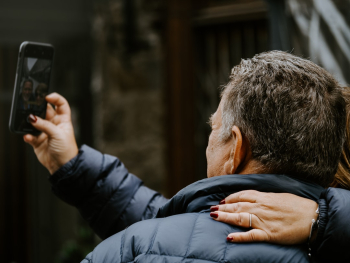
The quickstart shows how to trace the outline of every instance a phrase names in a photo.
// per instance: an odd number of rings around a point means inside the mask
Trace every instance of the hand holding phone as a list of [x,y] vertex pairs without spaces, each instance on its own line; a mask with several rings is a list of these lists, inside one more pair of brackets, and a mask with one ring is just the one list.
[[53,46],[49,44],[30,42],[23,42],[20,47],[17,68],[11,111],[9,126],[11,132],[22,134],[39,134],[40,132],[31,125],[29,118],[30,114],[31,114],[45,118],[47,104],[45,97],[49,92],[50,84],[50,80],[54,51]]
[[47,107],[46,120],[43,119],[37,116],[31,116],[30,120],[32,127],[41,132],[38,136],[30,134],[24,135],[24,141],[33,146],[36,155],[40,163],[48,169],[51,174],[52,174],[78,154],[78,149],[74,134],[73,126],[71,120],[71,113],[69,105],[65,98],[55,92],[46,97],[47,102],[48,102],[55,106],[55,110],[49,103]]

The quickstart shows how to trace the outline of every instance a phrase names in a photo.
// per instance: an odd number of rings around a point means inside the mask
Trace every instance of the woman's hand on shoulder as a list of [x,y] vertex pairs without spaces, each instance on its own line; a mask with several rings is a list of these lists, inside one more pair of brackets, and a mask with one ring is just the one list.
[[317,218],[316,210],[318,206],[314,201],[291,194],[285,193],[265,193],[252,190],[247,190],[232,194],[220,202],[220,205],[211,207],[211,215],[213,219],[233,225],[247,228],[251,227],[251,231],[232,233],[227,236],[227,240],[233,242],[265,242],[283,244],[287,245],[305,243],[308,239],[312,220]]

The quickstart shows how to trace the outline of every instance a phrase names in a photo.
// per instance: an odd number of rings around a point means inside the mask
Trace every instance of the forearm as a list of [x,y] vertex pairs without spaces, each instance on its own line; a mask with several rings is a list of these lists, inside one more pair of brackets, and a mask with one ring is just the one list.
[[78,208],[83,217],[101,238],[105,238],[123,229],[133,223],[142,220],[145,213],[150,202],[159,196],[158,193],[143,186],[141,180],[128,172],[124,165],[120,162],[118,158],[103,154],[87,146],[82,146],[79,151],[78,155],[62,167],[55,173],[49,179],[52,184],[52,190],[57,196],[66,202]]

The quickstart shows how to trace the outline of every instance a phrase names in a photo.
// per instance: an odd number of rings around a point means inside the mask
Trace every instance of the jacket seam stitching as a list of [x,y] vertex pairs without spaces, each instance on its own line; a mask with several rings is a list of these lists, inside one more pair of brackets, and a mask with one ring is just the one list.
[[[118,194],[122,184],[124,183],[127,178],[128,174],[123,178],[123,179],[117,189],[114,190],[105,202],[101,207],[100,212],[96,220],[96,223],[101,217],[101,211],[102,211],[110,204],[114,202],[113,197],[117,194]],[[133,198],[135,194],[139,189],[142,183],[143,182],[141,182],[132,194],[130,199],[126,202],[125,201],[125,206],[124,208],[122,207],[121,211],[118,216],[117,222],[124,221],[120,218],[125,209],[126,209]],[[110,227],[111,229],[108,229],[107,231],[107,235],[105,232],[104,236],[106,239],[106,235],[108,238],[108,234],[116,230],[112,228],[114,228],[116,226],[112,225]],[[121,230],[120,229],[118,230],[117,228],[117,232]],[[128,227],[129,225],[125,226]]]
[[188,253],[191,242],[193,237],[193,233],[196,225],[196,223],[198,219],[200,214],[197,214],[196,220],[194,221],[193,226],[189,240],[189,243],[188,243],[186,252],[183,258],[185,259],[187,257],[187,253]]
[[154,242],[160,225],[160,222],[158,222],[155,232],[151,240],[151,242],[150,246],[147,251],[146,254],[150,254],[150,252],[153,247]]
[[125,237],[127,229],[126,228],[124,232],[123,230],[123,234],[121,240],[122,241],[120,247],[120,261],[123,262],[123,252],[125,240]]
[[226,244],[225,248],[222,262],[226,262],[226,258],[225,260],[228,246],[228,242],[226,242]]
[[[137,257],[130,261],[124,262],[125,263],[130,263],[135,262],[136,259],[143,255],[154,255],[164,257],[181,258],[185,258],[182,256],[170,255],[166,255],[155,253],[156,254],[148,253],[142,253],[138,255],[137,256]],[[196,260],[196,259],[198,260],[212,262],[218,262],[210,259],[198,258],[191,258],[187,257],[187,259],[191,259]]]
[[159,193],[154,193],[152,197],[149,200],[141,216],[141,220],[145,220],[149,219],[154,218],[156,214],[154,215],[152,216],[154,217],[149,218],[145,218],[145,214],[146,215],[148,210],[152,210],[150,209],[152,208],[148,209],[151,203],[156,200],[157,195],[159,195]]
[[[125,181],[129,175],[129,173],[127,172],[122,179],[119,184],[117,188],[112,191],[108,197],[105,198],[107,199],[103,201],[105,202],[101,202],[101,206],[99,210],[98,214],[96,218],[92,223],[92,225],[94,225],[100,220],[101,216],[101,211],[103,211],[105,207],[107,207],[110,202],[112,202],[113,197],[118,193],[119,193],[119,190],[122,186]],[[118,221],[120,218],[120,216],[126,208],[127,206],[131,201],[134,195],[138,190],[139,188],[142,183],[141,181],[138,185],[138,186],[132,194],[130,199],[127,202],[125,206],[120,212],[118,216]],[[99,174],[97,178],[101,178],[100,177],[103,172],[103,169],[105,161],[105,156],[103,155],[102,163],[100,169]],[[106,238],[106,237],[111,230],[110,228],[109,230],[108,228],[107,233],[102,233],[103,237]],[[119,160],[118,160],[119,162],[121,161]]]
[[105,157],[106,156],[102,155],[102,160],[99,171],[97,179],[98,178],[101,176],[101,175],[105,161]]

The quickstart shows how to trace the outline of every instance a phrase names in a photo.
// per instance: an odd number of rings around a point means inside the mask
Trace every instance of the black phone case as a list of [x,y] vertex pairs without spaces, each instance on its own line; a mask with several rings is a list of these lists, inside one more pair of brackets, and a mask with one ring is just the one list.
[[[18,134],[30,134],[37,135],[41,133],[41,132],[36,129],[33,126],[31,131],[27,130],[28,131],[16,130],[15,125],[16,111],[16,107],[18,102],[19,96],[19,91],[20,89],[19,84],[21,81],[20,77],[21,79],[23,69],[23,65],[25,56],[25,52],[26,48],[28,45],[32,45],[44,47],[49,47],[53,49],[51,50],[55,50],[51,44],[26,41],[21,44],[19,51],[19,55],[17,65],[15,81],[13,94],[11,108],[9,123],[9,128],[11,132]],[[50,91],[50,86],[49,84],[48,90]],[[51,61],[53,62],[53,55]]]

